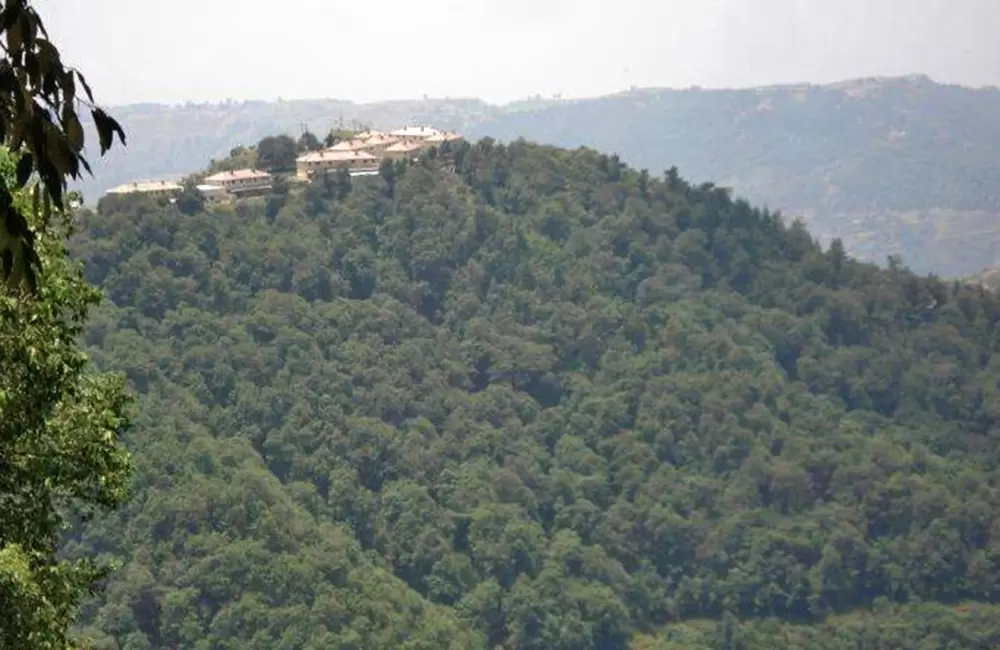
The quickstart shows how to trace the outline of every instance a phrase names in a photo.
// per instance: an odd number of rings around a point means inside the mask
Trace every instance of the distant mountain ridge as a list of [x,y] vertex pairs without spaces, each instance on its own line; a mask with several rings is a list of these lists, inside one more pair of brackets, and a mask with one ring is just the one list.
[[645,88],[589,99],[534,99],[500,106],[473,99],[436,99],[359,104],[338,99],[167,106],[143,104],[113,110],[131,134],[129,151],[116,152],[96,166],[97,177],[81,186],[90,201],[108,187],[137,178],[178,175],[204,166],[209,159],[226,155],[231,148],[279,132],[297,133],[303,126],[321,134],[339,121],[362,121],[379,128],[408,121],[463,131],[471,138],[525,139],[567,147],[583,145],[618,154],[630,164],[658,173],[674,165],[685,178],[731,186],[737,194],[792,216],[803,216],[822,241],[841,236],[851,254],[878,262],[895,253],[916,270],[960,277],[1000,262],[1000,182],[995,171],[994,152],[1000,141],[1000,90],[940,84],[923,75],[856,79],[825,85],[795,84],[731,90]]
[[998,235],[994,225],[1000,209],[1000,183],[996,181],[994,152],[1000,137],[1000,91],[938,84],[923,76],[853,80],[826,86],[779,86],[749,90],[675,90],[647,89],[500,118],[478,133],[507,139],[520,136],[562,146],[582,144],[616,152],[632,164],[657,170],[672,161],[685,177],[734,187],[737,193],[788,213],[804,216],[815,233],[828,240],[839,235],[855,255],[878,261],[895,252],[919,270],[959,276],[997,262]]

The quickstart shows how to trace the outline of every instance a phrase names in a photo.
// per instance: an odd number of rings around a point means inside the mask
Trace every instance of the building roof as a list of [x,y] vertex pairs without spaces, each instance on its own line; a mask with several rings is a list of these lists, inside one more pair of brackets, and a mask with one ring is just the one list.
[[297,162],[304,163],[335,162],[377,160],[377,157],[365,151],[336,151],[327,149],[323,151],[311,152],[297,158]]
[[384,133],[376,130],[370,130],[359,133],[355,136],[355,139],[362,140],[367,140],[371,138],[378,137],[383,137],[388,135]]
[[325,150],[332,151],[351,151],[364,149],[366,146],[365,140],[359,139],[354,139],[352,140],[346,140],[339,142],[328,148]]
[[412,126],[394,130],[389,134],[396,137],[417,137],[424,138],[439,134],[441,132],[436,129],[424,126]]
[[420,149],[422,148],[423,144],[419,142],[398,142],[386,148],[386,152],[397,153],[404,153]]
[[397,138],[384,134],[378,134],[367,138],[364,142],[366,146],[375,146],[388,145],[397,142]]
[[462,139],[462,135],[456,132],[442,132],[431,136],[426,139],[427,142],[439,142],[452,141]]
[[182,185],[171,181],[155,180],[141,180],[130,183],[123,184],[108,190],[107,194],[124,194],[142,192],[165,191],[183,191]]
[[237,170],[220,172],[209,176],[204,179],[208,184],[222,183],[227,181],[246,180],[263,180],[270,179],[271,175],[264,171],[253,169],[239,169]]

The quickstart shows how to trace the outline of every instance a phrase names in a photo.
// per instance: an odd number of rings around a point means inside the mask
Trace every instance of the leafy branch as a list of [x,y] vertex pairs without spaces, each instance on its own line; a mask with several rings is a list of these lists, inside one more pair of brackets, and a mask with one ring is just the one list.
[[[81,71],[63,64],[59,50],[51,40],[39,15],[26,0],[5,0],[0,16],[0,49],[4,55],[0,62],[0,138],[5,146],[19,155],[15,185],[0,180],[0,280],[10,288],[23,288],[36,292],[40,263],[36,248],[36,228],[46,226],[53,211],[64,210],[68,181],[81,179],[83,171],[93,174],[84,153],[85,135],[78,108],[89,112],[97,131],[101,156],[112,147],[116,137],[125,146],[126,136],[120,124],[95,103],[93,93]],[[28,215],[15,208],[12,192],[26,189],[33,182],[33,213],[41,217],[41,223],[31,224]]]

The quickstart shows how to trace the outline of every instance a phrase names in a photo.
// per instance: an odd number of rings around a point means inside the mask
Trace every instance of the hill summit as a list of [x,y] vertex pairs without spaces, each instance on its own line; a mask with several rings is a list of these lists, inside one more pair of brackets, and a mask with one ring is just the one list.
[[500,106],[475,100],[435,99],[360,104],[335,100],[127,106],[113,110],[129,133],[129,146],[95,162],[96,177],[83,183],[84,196],[93,201],[110,186],[144,177],[171,177],[201,167],[208,159],[226,156],[233,148],[279,132],[297,133],[303,124],[319,135],[337,127],[332,116],[341,116],[340,125],[361,122],[383,130],[407,123],[427,123],[466,134],[471,140],[486,137],[511,142],[519,138],[565,147],[586,146],[618,154],[630,165],[658,170],[677,165],[685,178],[725,185],[757,205],[803,217],[810,231],[825,245],[840,237],[851,256],[883,264],[889,254],[898,254],[917,271],[959,278],[1000,263],[995,152],[1000,144],[1000,89],[964,87],[936,82],[922,75],[847,80],[827,85],[801,84],[732,89],[637,88],[607,96],[581,99],[539,98]]
[[665,649],[993,647],[1000,639],[1000,499],[998,481],[1000,297],[979,288],[919,277],[895,262],[885,270],[849,259],[838,241],[824,251],[804,229],[710,184],[691,185],[673,170],[654,175],[597,152],[486,140],[458,143],[444,154],[384,166],[373,176],[330,175],[299,189],[277,186],[270,195],[184,212],[163,198],[137,197],[85,215],[75,250],[110,299],[92,323],[86,339],[99,366],[123,369],[142,401],[131,441],[140,467],[135,496],[126,510],[73,536],[65,551],[120,559],[123,567],[86,611],[84,632],[101,648],[570,650]]
[[509,140],[520,137],[560,146],[585,146],[616,152],[632,165],[654,169],[675,165],[688,177],[729,186],[753,202],[803,217],[810,229],[825,245],[839,237],[852,256],[883,264],[889,254],[898,254],[919,272],[960,277],[997,264],[998,218],[994,151],[1000,141],[1000,88],[969,88],[935,82],[923,75],[855,79],[827,85],[798,84],[742,89],[690,89],[642,88],[611,96],[553,104],[533,111],[507,112],[466,131],[472,138],[484,135]]

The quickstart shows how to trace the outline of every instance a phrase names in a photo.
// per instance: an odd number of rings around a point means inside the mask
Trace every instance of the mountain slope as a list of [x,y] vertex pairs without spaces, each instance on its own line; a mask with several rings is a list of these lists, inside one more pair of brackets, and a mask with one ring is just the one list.
[[717,182],[756,202],[806,218],[811,229],[827,241],[840,236],[853,254],[882,263],[888,254],[899,254],[916,269],[960,276],[999,262],[1000,183],[996,182],[994,149],[1000,141],[1000,89],[980,90],[937,84],[923,76],[906,78],[860,80],[825,86],[784,86],[747,90],[691,91],[648,89],[502,116],[473,129],[471,133],[510,140],[519,137],[569,147],[583,145],[618,153],[631,164],[657,171],[676,164],[686,177]]
[[456,129],[476,138],[486,136],[509,141],[518,137],[563,146],[585,145],[621,155],[628,163],[657,173],[676,165],[686,178],[714,181],[759,204],[803,217],[823,242],[841,236],[850,253],[882,264],[889,254],[900,254],[915,270],[959,277],[999,263],[997,226],[1000,195],[993,153],[1000,142],[1000,90],[951,87],[920,76],[850,81],[826,86],[803,85],[735,90],[648,89],[579,101],[539,100],[495,107],[475,100],[434,100],[361,104],[332,100],[238,103],[173,107],[138,105],[114,110],[131,135],[128,151],[114,151],[96,166],[97,177],[81,186],[92,202],[107,188],[136,178],[187,174],[238,145],[248,145],[278,131],[297,134],[302,124],[322,135],[339,119],[365,121],[383,129],[411,121]]
[[987,292],[857,263],[837,247],[824,253],[805,232],[709,186],[693,186],[676,177],[652,178],[597,152],[482,141],[365,179],[330,178],[305,189],[188,215],[149,199],[117,204],[84,219],[86,230],[74,247],[111,299],[87,334],[98,364],[124,370],[143,400],[133,443],[140,462],[140,482],[129,510],[76,536],[67,551],[107,553],[125,564],[86,615],[87,628],[108,648],[480,648],[606,650],[617,648],[854,648],[915,647],[930,636],[963,648],[988,647],[998,639],[995,583],[1000,578],[998,297]]

